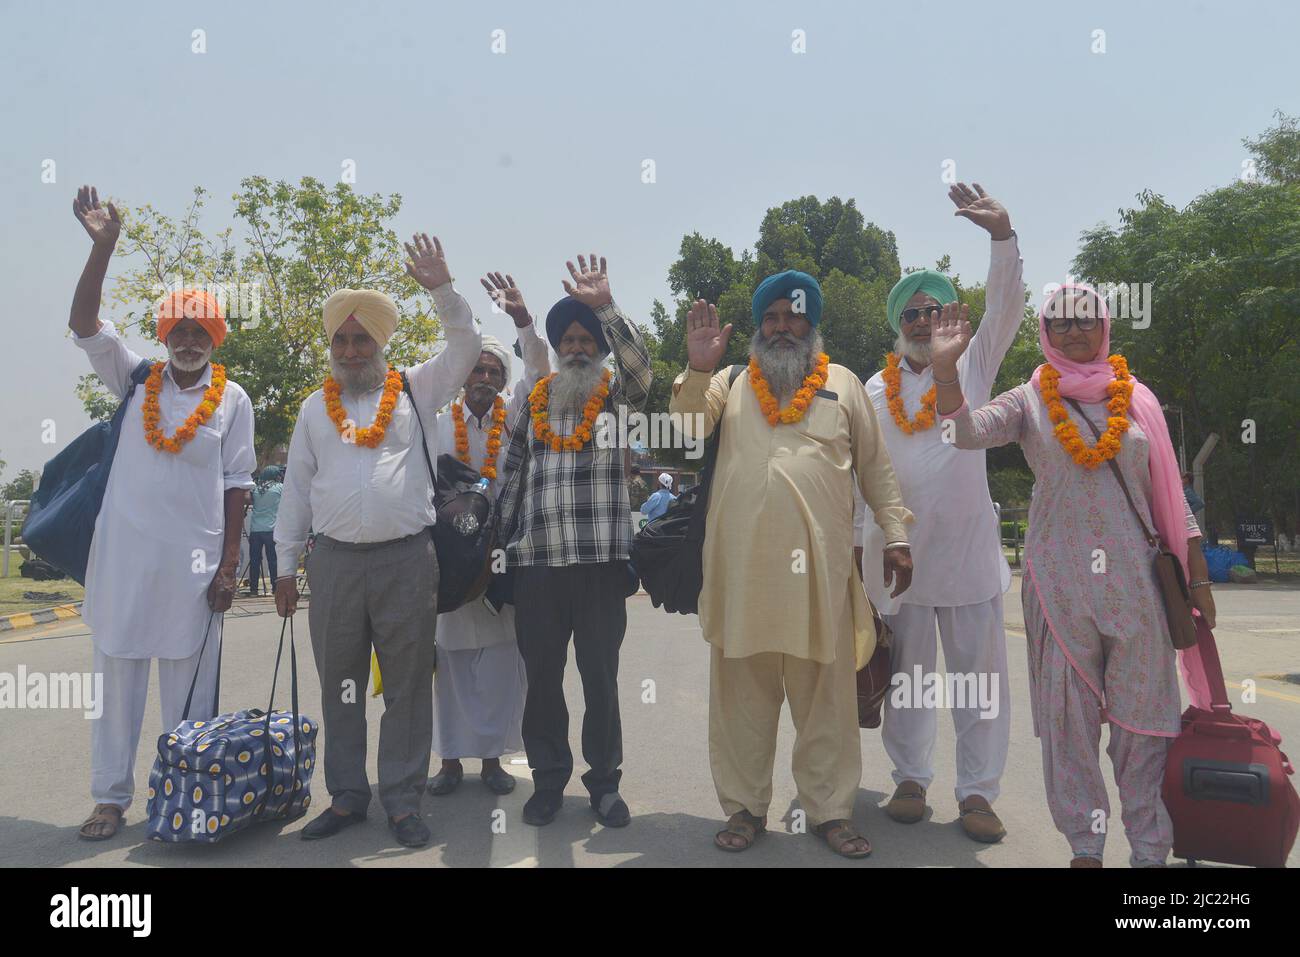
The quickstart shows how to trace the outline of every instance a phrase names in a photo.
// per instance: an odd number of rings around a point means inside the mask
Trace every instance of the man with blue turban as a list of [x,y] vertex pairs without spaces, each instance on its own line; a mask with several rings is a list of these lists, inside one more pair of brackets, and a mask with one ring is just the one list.
[[855,675],[875,650],[873,619],[851,558],[853,489],[871,503],[883,534],[882,563],[901,593],[912,575],[906,527],[912,516],[904,506],[876,417],[855,373],[829,361],[818,328],[822,312],[821,290],[813,276],[791,270],[764,279],[751,301],[755,325],[748,366],[715,371],[733,327],[719,328],[716,307],[699,299],[687,314],[688,370],[674,383],[670,412],[682,413],[686,430],[701,421],[706,435],[722,424],[707,516],[699,615],[705,639],[710,643],[710,756],[715,788],[728,823],[713,839],[719,850],[745,851],[766,828],[780,712],[787,700],[796,730],[791,767],[809,829],[845,858],[867,857],[872,847],[850,821],[862,774]]
[[[935,425],[936,380],[930,365],[930,332],[939,307],[957,301],[956,289],[944,274],[927,270],[904,275],[887,298],[887,320],[898,337],[884,368],[866,383],[866,392],[876,412],[904,498],[916,514],[910,541],[917,572],[908,594],[895,599],[880,586],[881,566],[875,563],[881,541],[860,500],[856,515],[858,554],[868,594],[894,633],[890,662],[896,691],[887,696],[882,729],[883,744],[894,765],[895,794],[884,810],[895,822],[912,823],[923,819],[926,792],[934,776],[932,759],[937,723],[936,709],[914,706],[922,697],[912,686],[936,673],[936,621],[948,671],[959,678],[970,676],[983,685],[984,694],[951,703],[956,735],[956,799],[963,831],[974,840],[991,844],[1006,833],[991,804],[997,797],[1009,746],[1010,721],[1002,595],[1010,583],[1010,572],[1001,550],[998,524],[988,490],[984,452],[958,450]],[[985,315],[958,371],[962,386],[973,408],[986,403],[1001,361],[1012,344],[1023,315],[1022,265],[1008,212],[978,185],[957,184],[948,191],[957,213],[989,232],[992,241]]]

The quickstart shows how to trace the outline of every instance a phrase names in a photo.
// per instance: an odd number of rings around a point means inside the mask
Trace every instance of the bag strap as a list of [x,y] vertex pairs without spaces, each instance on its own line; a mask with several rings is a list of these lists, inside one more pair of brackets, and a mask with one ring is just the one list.
[[1201,615],[1197,614],[1195,620],[1200,658],[1206,677],[1211,697],[1211,707],[1213,711],[1226,713],[1232,710],[1229,700],[1216,643],[1212,631]]
[[291,657],[291,686],[292,720],[294,743],[294,765],[292,781],[295,785],[299,780],[300,745],[299,728],[300,721],[298,695],[298,677],[292,620],[293,615],[282,619],[282,628],[278,647],[270,698],[264,723],[264,750],[267,763],[268,777],[267,801],[274,791],[271,786],[274,767],[271,751],[273,739],[271,729],[271,718],[274,712],[274,697],[283,650],[285,629],[288,628]]
[[427,444],[426,435],[416,401],[411,390],[407,375],[405,371],[400,373],[403,390],[407,395],[417,420],[420,432],[421,445],[431,485],[431,494],[436,494],[437,484],[436,475]]
[[[1144,536],[1149,545],[1159,551],[1163,551],[1160,540],[1150,531],[1137,507],[1115,459],[1111,458],[1108,463],[1125,496],[1128,503],[1142,530]],[[1070,403],[1089,427],[1098,440],[1101,436],[1101,432],[1097,427],[1084,413],[1080,405],[1075,399],[1067,397],[1066,401]]]
[[[720,441],[723,415],[730,397],[729,391],[724,402],[723,409],[708,440],[702,467],[703,474],[695,507],[692,511],[686,537],[688,541],[699,541],[703,539],[713,478]],[[728,390],[747,366],[739,364],[732,364],[728,370]]]
[[211,631],[213,622],[220,617],[222,626],[218,634],[217,684],[214,699],[214,714],[220,713],[218,701],[220,685],[220,650],[222,642],[222,634],[224,626],[224,614],[214,611],[210,616],[199,652],[194,674],[191,681],[185,702],[181,721],[189,721],[189,714],[193,697],[202,663],[203,653],[206,648]]

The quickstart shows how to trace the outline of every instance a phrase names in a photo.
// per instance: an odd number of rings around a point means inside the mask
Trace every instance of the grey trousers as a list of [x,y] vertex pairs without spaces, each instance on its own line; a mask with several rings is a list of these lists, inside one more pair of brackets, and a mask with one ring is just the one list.
[[325,785],[336,808],[364,814],[372,797],[366,770],[367,731],[366,704],[372,645],[383,676],[384,713],[381,720],[378,756],[379,799],[390,818],[418,811],[428,775],[432,742],[433,684],[438,567],[432,538],[424,531],[407,538],[383,543],[351,544],[319,536],[305,567],[310,588],[309,629],[322,692]]

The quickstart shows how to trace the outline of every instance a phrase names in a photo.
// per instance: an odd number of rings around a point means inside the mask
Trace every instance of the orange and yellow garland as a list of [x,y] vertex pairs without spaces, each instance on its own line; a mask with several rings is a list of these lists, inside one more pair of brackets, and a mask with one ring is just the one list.
[[146,381],[146,392],[143,407],[143,419],[146,442],[157,450],[177,454],[195,435],[199,426],[206,424],[222,401],[227,380],[224,366],[213,362],[211,383],[195,410],[170,437],[165,436],[159,427],[160,419],[159,397],[162,383],[162,374],[166,363],[162,361],[152,364],[150,374]]
[[795,393],[789,405],[784,410],[780,408],[755,359],[751,358],[748,368],[750,384],[757,397],[764,415],[774,428],[778,423],[793,424],[801,420],[810,404],[815,393],[824,387],[827,381],[829,356],[819,352],[814,369],[804,380],[802,385]]
[[579,451],[592,437],[592,429],[609,393],[609,383],[612,376],[609,370],[605,369],[602,374],[601,381],[585,405],[583,419],[570,436],[559,436],[550,428],[548,406],[548,385],[554,374],[540,380],[529,395],[534,436],[555,451]]
[[[501,444],[501,436],[506,416],[504,400],[499,394],[494,401],[492,417],[493,424],[488,432],[484,461],[479,473],[481,478],[495,480],[497,476],[496,464]],[[458,400],[451,404],[456,454],[459,460],[467,465],[471,464],[467,429],[463,412],[463,406]]]
[[[390,365],[385,378],[384,390],[372,426],[354,429],[354,441],[356,445],[375,448],[382,442],[402,388],[401,374]],[[346,441],[349,429],[347,414],[340,400],[341,390],[337,381],[331,376],[327,376],[323,386],[325,405],[328,416],[334,422],[339,433]]]
[[1039,375],[1039,390],[1048,411],[1058,442],[1077,464],[1091,470],[1113,458],[1120,450],[1122,434],[1129,428],[1128,411],[1133,388],[1126,361],[1122,355],[1115,354],[1107,358],[1115,373],[1115,379],[1107,385],[1108,408],[1107,429],[1092,447],[1082,439],[1077,427],[1062,402],[1059,390],[1060,373],[1049,364],[1044,364]]
[[936,414],[937,386],[933,386],[922,396],[921,408],[913,420],[908,417],[900,394],[901,386],[900,357],[892,352],[886,355],[886,365],[881,374],[886,387],[885,392],[888,407],[894,420],[901,431],[908,435],[931,428],[935,422]]

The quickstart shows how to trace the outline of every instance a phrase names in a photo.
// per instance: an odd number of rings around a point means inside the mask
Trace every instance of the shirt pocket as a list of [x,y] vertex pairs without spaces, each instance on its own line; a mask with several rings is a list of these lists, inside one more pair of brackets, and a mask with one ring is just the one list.
[[811,438],[821,442],[829,442],[834,440],[840,431],[840,406],[838,400],[821,395],[816,395],[805,414],[798,424],[799,429]]

